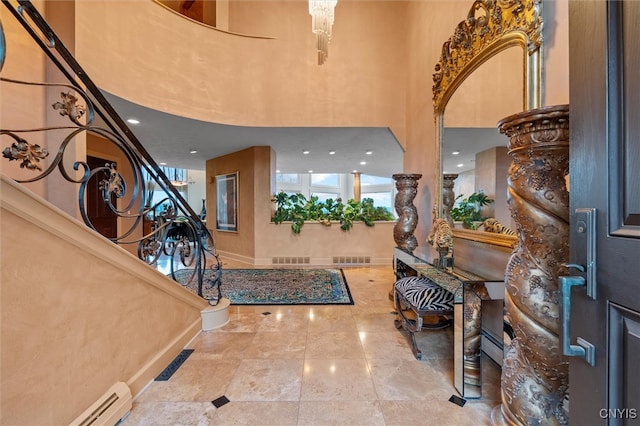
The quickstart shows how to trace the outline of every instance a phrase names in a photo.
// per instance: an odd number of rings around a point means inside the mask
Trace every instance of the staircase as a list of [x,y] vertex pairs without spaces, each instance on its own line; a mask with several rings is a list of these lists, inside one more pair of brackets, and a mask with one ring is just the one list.
[[[1,357],[3,367],[0,397],[0,424],[66,424],[88,420],[93,424],[109,423],[127,411],[131,401],[199,332],[225,324],[229,301],[221,297],[219,280],[204,281],[204,270],[221,268],[211,233],[70,53],[31,2],[2,0],[0,37],[0,88],[2,95],[0,142],[2,151],[0,185],[0,245],[2,249],[0,316],[2,331]],[[105,236],[96,231],[102,228],[91,213],[91,189],[96,190],[103,209],[118,217],[115,232]],[[177,268],[194,267],[198,296],[171,279]],[[87,160],[96,142],[114,160],[91,168]],[[154,265],[160,257],[171,257],[169,278],[156,270]],[[164,199],[152,203],[149,188],[163,189]],[[218,289],[212,297],[202,298],[204,284]],[[176,224],[189,231],[175,237]]]

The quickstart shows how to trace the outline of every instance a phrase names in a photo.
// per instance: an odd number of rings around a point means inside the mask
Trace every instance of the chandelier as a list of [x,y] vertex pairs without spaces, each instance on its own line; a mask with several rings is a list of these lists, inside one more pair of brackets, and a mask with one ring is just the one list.
[[316,36],[316,46],[318,53],[318,65],[322,65],[328,57],[328,45],[331,40],[332,30],[332,26],[334,22],[334,11],[337,4],[337,0],[309,0],[309,12],[312,17],[312,31]]

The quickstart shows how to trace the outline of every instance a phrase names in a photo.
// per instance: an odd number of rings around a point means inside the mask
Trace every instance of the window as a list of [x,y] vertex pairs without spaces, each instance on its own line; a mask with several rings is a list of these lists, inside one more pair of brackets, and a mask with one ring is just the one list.
[[[344,204],[350,199],[354,199],[353,174],[324,174],[318,173],[304,174],[298,174],[276,173],[276,193],[284,192],[290,195],[294,193],[300,193],[308,199],[312,196],[317,196],[319,202],[324,202],[330,198],[335,201],[340,198]],[[392,178],[367,175],[361,175],[361,199],[373,198],[375,207],[383,207],[397,217],[394,206],[395,186]]]
[[300,183],[300,178],[299,174],[285,173],[277,173],[276,176],[276,182],[279,184],[284,184],[299,185]]
[[321,186],[334,187],[336,188],[340,186],[340,176],[337,174],[322,174],[319,173],[315,174],[311,174],[311,186]]
[[393,180],[390,178],[375,176],[362,174],[360,178],[361,182],[361,186],[385,185],[393,186]]
[[346,200],[353,197],[352,181],[349,180],[347,175],[336,174],[276,173],[276,192],[296,193],[297,192],[303,194],[307,199],[312,195],[317,195],[322,201],[328,198],[336,199],[339,198]]
[[383,207],[396,216],[396,213],[394,207],[394,184],[393,179],[385,177],[366,175],[362,174],[361,177],[361,198],[373,198],[375,207]]
[[[296,193],[302,193],[307,199],[313,195],[318,196],[320,202],[330,198],[335,201],[339,197],[344,202],[354,197],[353,178],[352,174],[320,173],[303,174],[289,173],[276,173],[276,192]],[[393,178],[362,174],[360,178],[361,186],[361,198],[374,198],[374,205],[387,208],[391,213],[395,214],[393,203],[395,194]]]

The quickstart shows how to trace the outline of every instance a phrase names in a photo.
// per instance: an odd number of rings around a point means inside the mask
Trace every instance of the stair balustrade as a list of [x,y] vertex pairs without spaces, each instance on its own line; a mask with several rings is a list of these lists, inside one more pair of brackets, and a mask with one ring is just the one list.
[[[203,222],[103,95],[31,2],[27,0],[18,0],[19,7],[6,0],[1,1],[45,54],[48,68],[51,63],[66,82],[26,81],[2,76],[2,70],[6,65],[9,52],[18,54],[19,45],[6,37],[0,24],[0,81],[14,92],[24,90],[25,105],[35,89],[50,95],[55,88],[60,94],[59,99],[49,106],[54,112],[45,113],[44,125],[42,116],[34,112],[33,116],[21,119],[33,119],[34,126],[15,128],[3,120],[0,135],[3,159],[10,163],[16,161],[20,167],[3,167],[3,172],[16,181],[25,184],[46,180],[60,192],[62,184],[67,184],[70,191],[77,191],[77,214],[85,224],[97,232],[100,227],[90,213],[89,196],[92,187],[97,189],[103,203],[102,209],[117,217],[117,232],[105,236],[118,245],[132,247],[140,259],[150,265],[156,265],[161,258],[168,260],[171,277],[176,280],[176,269],[192,268],[193,272],[189,278],[180,280],[182,285],[197,284],[197,294],[207,299],[211,305],[216,305],[220,299],[221,263],[217,254],[213,237]],[[77,145],[95,135],[105,141],[126,160],[124,164],[108,163],[90,168],[85,153],[79,155]],[[153,202],[153,191],[163,190],[164,198]],[[208,286],[207,297],[203,296],[204,285]],[[40,74],[50,76],[53,72],[47,71]],[[42,146],[34,141],[47,141]],[[65,123],[53,123],[54,118]]]

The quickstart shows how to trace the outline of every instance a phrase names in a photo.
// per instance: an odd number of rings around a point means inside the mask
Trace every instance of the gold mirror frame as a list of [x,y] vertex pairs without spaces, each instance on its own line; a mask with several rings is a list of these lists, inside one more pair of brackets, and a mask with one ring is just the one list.
[[[523,101],[523,110],[533,109],[541,106],[542,87],[542,35],[541,0],[475,0],[468,13],[467,18],[456,26],[454,33],[443,45],[441,58],[435,67],[433,91],[433,98],[436,133],[436,164],[441,165],[436,177],[437,198],[436,207],[437,216],[441,218],[443,201],[442,194],[442,138],[444,126],[444,110],[452,95],[467,77],[481,65],[501,51],[517,45],[523,49],[524,86]],[[461,238],[503,246],[514,247],[517,241],[517,237],[480,231],[470,231],[453,229],[454,236]]]

